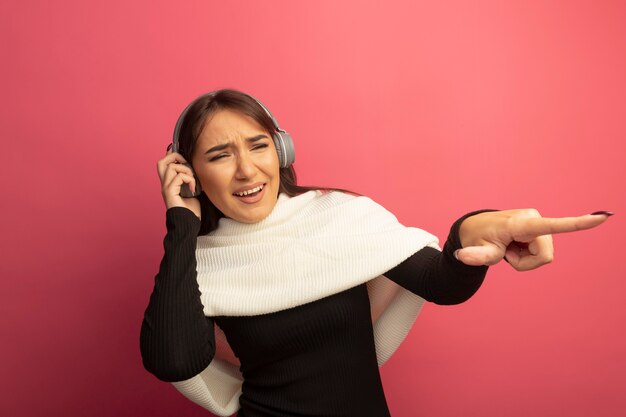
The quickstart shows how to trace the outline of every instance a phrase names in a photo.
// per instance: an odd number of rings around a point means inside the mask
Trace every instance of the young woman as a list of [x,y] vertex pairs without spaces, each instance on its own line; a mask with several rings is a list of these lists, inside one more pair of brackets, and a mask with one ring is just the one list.
[[481,285],[488,267],[504,259],[517,270],[530,270],[552,261],[553,248],[550,234],[587,229],[603,223],[611,213],[601,212],[585,216],[553,219],[543,218],[533,209],[470,212],[455,222],[441,251],[436,238],[423,230],[401,226],[393,215],[368,198],[338,189],[298,186],[293,166],[293,145],[266,108],[253,97],[234,90],[221,90],[198,97],[185,109],[175,130],[174,147],[157,164],[166,209],[165,251],[144,318],[140,340],[144,367],[159,379],[173,383],[185,396],[218,415],[266,416],[389,416],[378,369],[403,341],[425,300],[440,304],[457,304],[470,298]]

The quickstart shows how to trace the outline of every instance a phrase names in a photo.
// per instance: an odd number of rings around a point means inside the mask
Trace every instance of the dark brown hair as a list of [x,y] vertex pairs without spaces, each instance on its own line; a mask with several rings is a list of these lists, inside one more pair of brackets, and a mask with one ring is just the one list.
[[[231,89],[222,89],[199,97],[191,104],[182,122],[179,134],[179,153],[188,161],[192,161],[198,139],[205,125],[216,112],[223,109],[228,109],[240,112],[250,117],[262,126],[271,135],[276,130],[273,122],[270,117],[254,98],[242,92]],[[279,193],[284,193],[288,196],[293,197],[311,190],[339,191],[357,195],[360,194],[348,190],[328,187],[306,186],[297,185],[296,173],[293,165],[286,168],[280,168],[279,173],[280,182]],[[203,191],[198,197],[201,205],[201,226],[199,235],[204,235],[216,229],[220,218],[224,216],[222,212],[214,206]]]

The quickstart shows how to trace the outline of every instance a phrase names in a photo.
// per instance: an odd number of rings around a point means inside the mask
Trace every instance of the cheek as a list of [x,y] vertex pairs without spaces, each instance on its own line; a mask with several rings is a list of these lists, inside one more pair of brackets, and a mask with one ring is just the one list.
[[207,195],[211,194],[215,194],[220,192],[224,190],[228,184],[224,170],[220,170],[206,169],[206,168],[195,172],[201,184],[203,189]]
[[278,175],[279,171],[279,163],[278,156],[275,150],[272,152],[267,154],[263,160],[263,164],[264,168],[268,174]]

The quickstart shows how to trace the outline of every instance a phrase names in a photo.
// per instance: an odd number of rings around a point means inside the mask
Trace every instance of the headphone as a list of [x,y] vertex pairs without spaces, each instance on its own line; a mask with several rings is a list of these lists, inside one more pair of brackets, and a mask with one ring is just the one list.
[[[278,154],[279,164],[280,168],[288,168],[295,160],[295,149],[291,135],[284,130],[280,128],[277,121],[268,109],[257,99],[251,95],[245,94],[254,100],[266,113],[271,119],[275,129],[272,133],[272,138]],[[206,98],[214,96],[224,90],[217,90],[201,95],[194,100],[183,110],[176,123],[173,135],[172,148],[172,152],[178,152],[179,148],[179,136],[181,127],[184,119],[193,103],[202,98]],[[196,193],[192,193],[188,184],[184,183],[181,187],[181,197],[197,197],[202,192],[199,180],[194,171],[193,175],[196,182]],[[186,166],[193,170],[192,166],[189,162]]]

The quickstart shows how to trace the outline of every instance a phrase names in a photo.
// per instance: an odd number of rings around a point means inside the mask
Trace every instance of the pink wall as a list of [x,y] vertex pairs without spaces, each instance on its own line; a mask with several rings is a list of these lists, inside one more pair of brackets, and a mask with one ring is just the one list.
[[599,229],[555,237],[556,262],[533,272],[517,273],[505,264],[493,266],[481,291],[467,303],[452,307],[427,306],[400,350],[381,371],[392,416],[614,416],[626,408],[625,265],[621,246],[625,232],[626,8],[621,1],[488,1],[396,2],[326,1],[227,2],[81,1],[6,1],[0,6],[2,109],[5,161],[1,164],[3,183],[0,310],[2,368],[0,410],[1,416],[202,416],[207,414],[142,369],[138,344],[140,324],[162,253],[165,214],[154,164],[163,155],[179,112],[196,95],[219,87],[235,87],[259,96],[296,139],[298,172],[302,182],[347,187],[373,197],[409,225],[425,228],[445,239],[449,225],[461,214],[477,208],[537,207],[545,216],[575,215],[608,209],[618,213]]

